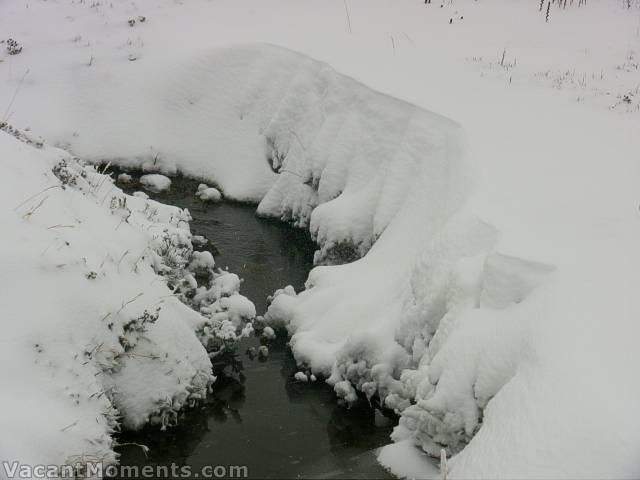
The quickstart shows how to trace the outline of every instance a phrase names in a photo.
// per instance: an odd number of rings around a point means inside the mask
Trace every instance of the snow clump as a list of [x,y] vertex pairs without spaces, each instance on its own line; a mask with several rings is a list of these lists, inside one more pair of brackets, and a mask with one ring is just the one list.
[[147,189],[151,191],[156,193],[164,191],[169,189],[171,185],[171,181],[169,177],[159,174],[146,174],[140,177],[140,183]]
[[221,192],[217,189],[213,187],[209,187],[205,184],[200,184],[195,195],[203,201],[216,202],[221,200],[222,196]]

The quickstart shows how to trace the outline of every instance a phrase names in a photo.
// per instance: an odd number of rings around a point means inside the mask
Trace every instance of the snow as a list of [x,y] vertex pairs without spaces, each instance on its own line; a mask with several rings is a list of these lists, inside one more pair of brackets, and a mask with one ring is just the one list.
[[126,173],[122,173],[118,175],[117,180],[120,183],[131,183],[132,181],[132,176]]
[[271,340],[277,337],[276,336],[274,329],[268,326],[266,326],[263,330],[262,336],[267,339],[270,340]]
[[193,235],[192,238],[192,244],[197,247],[201,247],[207,244],[209,240],[205,237],[200,235]]
[[[209,357],[195,330],[209,329],[211,338],[220,338],[227,322],[235,323],[237,335],[254,312],[252,303],[238,294],[239,280],[220,289],[218,303],[229,299],[223,319],[215,319],[190,309],[169,286],[173,282],[181,282],[190,275],[183,265],[213,266],[211,254],[192,252],[187,211],[121,193],[110,178],[85,165],[66,152],[46,146],[35,146],[14,131],[12,136],[0,130],[0,155],[3,160],[4,187],[0,190],[1,220],[7,228],[0,257],[4,271],[9,273],[0,290],[4,319],[0,360],[7,368],[0,369],[0,381],[6,394],[0,396],[0,420],[4,432],[0,445],[3,458],[34,464],[65,464],[82,458],[111,463],[116,460],[111,436],[120,423],[130,428],[139,428],[150,422],[166,427],[176,423],[178,411],[203,398],[214,382]],[[38,432],[38,442],[34,445],[33,432]]]
[[213,187],[209,187],[205,184],[200,184],[195,195],[203,201],[217,202],[221,200],[222,196],[221,192],[217,189]]
[[[635,3],[627,10],[622,2],[592,1],[583,7],[552,8],[548,24],[537,3],[498,0],[445,2],[348,0],[348,23],[343,2],[228,0],[184,3],[138,0],[91,7],[84,3],[6,2],[0,8],[0,27],[25,47],[0,64],[0,101],[8,105],[19,85],[19,94],[9,109],[12,123],[31,126],[33,131],[83,157],[170,175],[179,171],[219,187],[229,199],[256,202],[259,214],[277,217],[309,229],[319,245],[315,267],[302,293],[286,287],[276,293],[266,318],[275,326],[286,326],[300,368],[328,379],[343,402],[373,394],[402,415],[393,437],[401,447],[385,449],[379,459],[395,471],[413,444],[435,456],[447,450],[450,477],[557,478],[637,477],[640,473],[637,451],[640,443],[638,327],[640,274],[638,198],[638,62],[640,13]],[[208,315],[223,315],[231,338],[238,334],[218,296],[236,279],[216,277],[217,286],[198,286],[198,307]],[[133,242],[99,235],[110,249]],[[55,445],[72,452],[83,446],[56,440]],[[147,20],[129,28],[127,20],[141,15]],[[78,227],[47,232],[73,234]],[[24,173],[35,182],[43,172]],[[27,366],[31,351],[20,354]],[[252,313],[243,307],[242,322]],[[201,342],[209,327],[200,328]]]
[[189,265],[189,270],[197,273],[198,272],[206,271],[215,267],[215,261],[212,254],[207,251],[203,251],[199,252],[193,252],[192,259]]
[[161,192],[169,189],[171,184],[171,180],[167,177],[163,175],[159,174],[147,174],[140,177],[140,183],[147,189],[154,192]]
[[133,192],[132,196],[144,199],[149,199],[149,195],[144,192],[140,191],[135,191],[137,192]]
[[383,447],[378,453],[378,459],[381,464],[385,465],[390,472],[400,478],[420,480],[437,480],[442,478],[439,468],[434,462],[422,452],[410,441],[406,440]]

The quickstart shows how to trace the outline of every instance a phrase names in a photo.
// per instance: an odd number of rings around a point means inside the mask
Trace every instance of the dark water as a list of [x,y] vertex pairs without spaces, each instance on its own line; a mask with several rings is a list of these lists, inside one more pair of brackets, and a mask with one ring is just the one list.
[[[349,410],[337,404],[333,390],[323,382],[298,383],[292,377],[298,369],[287,345],[286,335],[281,331],[276,339],[267,343],[271,354],[265,360],[252,359],[245,353],[248,347],[261,344],[257,338],[243,340],[238,348],[239,371],[227,366],[219,375],[212,394],[205,403],[185,412],[179,420],[179,425],[164,432],[155,427],[149,427],[140,432],[123,432],[118,439],[119,443],[134,442],[150,447],[148,459],[137,447],[120,447],[121,463],[125,465],[170,464],[191,465],[195,471],[206,465],[246,465],[251,478],[392,478],[375,460],[374,449],[388,443],[394,420],[365,403]],[[233,203],[205,204],[193,195],[199,182],[179,177],[173,180],[171,190],[160,194],[147,193],[156,200],[189,209],[193,218],[192,233],[207,236],[218,267],[227,267],[245,280],[240,291],[255,303],[259,315],[266,310],[266,298],[276,289],[291,283],[298,290],[304,283],[311,267],[315,246],[304,232],[277,222],[256,218],[255,206]]]

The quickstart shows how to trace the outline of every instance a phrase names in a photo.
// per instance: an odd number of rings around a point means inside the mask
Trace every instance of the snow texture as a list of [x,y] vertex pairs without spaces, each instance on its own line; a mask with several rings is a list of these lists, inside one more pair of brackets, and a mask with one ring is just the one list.
[[203,201],[217,202],[221,200],[222,196],[221,192],[217,189],[213,187],[209,187],[205,184],[200,184],[195,195]]
[[169,189],[171,184],[171,180],[167,177],[163,175],[157,174],[147,174],[140,177],[140,181],[141,185],[147,189],[153,192],[161,192]]
[[[19,31],[23,52],[0,64],[5,102],[21,87],[11,118],[80,156],[169,175],[179,171],[215,185],[229,199],[256,202],[258,214],[279,218],[308,229],[320,247],[304,291],[278,290],[265,318],[274,326],[287,327],[300,369],[328,379],[344,402],[374,396],[402,416],[393,436],[403,447],[383,451],[380,460],[394,469],[412,443],[437,458],[445,449],[451,478],[632,478],[640,476],[640,378],[637,374],[640,270],[638,204],[638,24],[637,2],[594,1],[561,9],[554,3],[548,23],[537,3],[500,0],[439,2],[363,0],[308,2],[241,0],[184,3],[138,0],[134,3],[113,1],[114,8],[97,5],[5,2],[1,7],[0,28]],[[229,331],[238,328],[225,308],[236,304],[245,318],[253,313],[245,302],[215,299],[236,280],[223,275],[196,289],[194,307],[212,317],[223,314]],[[206,326],[197,331],[214,354],[224,347]],[[126,19],[146,16],[133,38]],[[42,171],[22,175],[35,183]],[[48,229],[47,235],[81,231]],[[185,276],[182,288],[195,288]],[[111,248],[131,243],[108,241]],[[33,353],[22,353],[25,366]],[[34,146],[41,140],[25,134]]]
[[[0,257],[6,275],[0,293],[4,321],[0,362],[9,368],[0,369],[0,379],[4,393],[0,398],[0,423],[4,427],[0,447],[3,459],[18,459],[23,463],[69,465],[82,458],[112,463],[116,460],[111,436],[120,423],[134,430],[150,422],[164,428],[177,422],[177,411],[204,398],[214,381],[206,347],[214,354],[234,340],[256,314],[252,303],[238,293],[240,279],[227,272],[214,272],[210,252],[192,252],[187,211],[121,193],[111,178],[59,149],[30,145],[26,139],[0,131],[0,155],[3,160],[5,186],[0,190],[1,220],[7,228]],[[189,290],[205,290],[208,296],[199,313],[187,307]],[[213,276],[210,287],[199,287],[191,272],[205,272]],[[38,436],[37,446],[33,441],[34,431]]]

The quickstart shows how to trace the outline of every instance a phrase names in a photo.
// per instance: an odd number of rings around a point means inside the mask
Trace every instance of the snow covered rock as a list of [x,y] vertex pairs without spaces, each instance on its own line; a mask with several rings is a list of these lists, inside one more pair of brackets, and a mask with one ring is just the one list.
[[192,259],[188,266],[188,270],[189,270],[195,273],[200,272],[206,271],[213,270],[215,263],[213,256],[210,252],[206,251],[195,251],[192,255]]
[[276,336],[274,329],[269,326],[265,326],[267,327],[264,327],[262,335],[265,339],[270,340],[271,340],[277,337]]
[[216,202],[221,201],[222,195],[219,190],[213,187],[209,187],[204,184],[200,184],[195,195],[203,201]]
[[132,176],[126,173],[122,173],[118,175],[117,180],[120,183],[126,184],[131,183],[132,179]]
[[161,192],[169,189],[171,185],[171,179],[161,174],[146,174],[140,177],[140,183],[147,189],[154,192]]
[[196,247],[201,247],[205,246],[208,242],[208,240],[206,237],[199,235],[194,235],[192,238],[192,244]]

